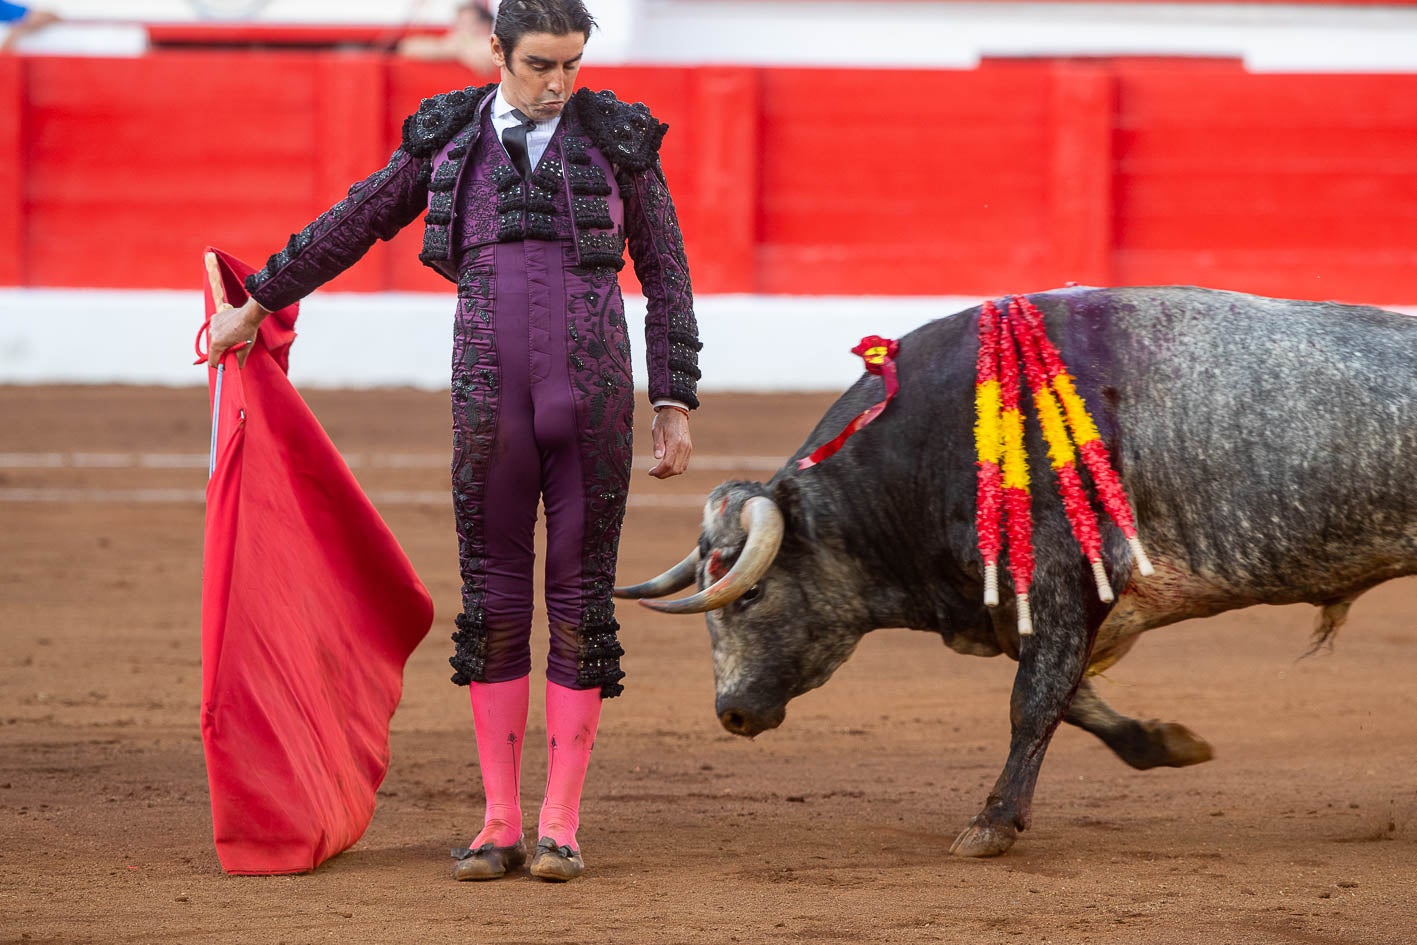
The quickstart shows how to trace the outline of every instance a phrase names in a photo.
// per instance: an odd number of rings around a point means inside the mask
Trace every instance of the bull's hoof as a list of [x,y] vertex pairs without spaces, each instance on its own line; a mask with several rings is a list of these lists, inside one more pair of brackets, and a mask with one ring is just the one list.
[[1122,757],[1134,767],[1143,770],[1156,767],[1183,767],[1210,761],[1214,756],[1214,750],[1210,744],[1182,724],[1151,720],[1139,724],[1143,737],[1133,751]]
[[1002,824],[991,821],[982,813],[974,817],[952,845],[949,852],[954,855],[969,857],[988,857],[1002,855],[1013,845],[1017,837],[1017,829],[1011,824]]

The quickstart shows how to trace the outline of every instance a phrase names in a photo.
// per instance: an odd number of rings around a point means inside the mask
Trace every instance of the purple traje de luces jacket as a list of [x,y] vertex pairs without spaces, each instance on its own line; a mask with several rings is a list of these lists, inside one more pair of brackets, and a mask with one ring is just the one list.
[[299,300],[357,262],[377,240],[388,240],[423,213],[426,221],[420,260],[456,284],[461,255],[481,244],[523,239],[564,239],[573,247],[579,267],[621,269],[626,243],[647,301],[646,334],[647,368],[650,400],[671,399],[696,408],[699,340],[683,238],[657,153],[668,126],[657,121],[643,104],[622,103],[609,91],[578,90],[567,103],[556,137],[561,159],[539,165],[530,182],[494,179],[495,195],[474,188],[471,159],[484,125],[481,115],[498,87],[493,84],[458,90],[429,98],[404,122],[402,141],[386,166],[351,187],[347,196],[295,235],[245,284],[249,294],[270,311]]

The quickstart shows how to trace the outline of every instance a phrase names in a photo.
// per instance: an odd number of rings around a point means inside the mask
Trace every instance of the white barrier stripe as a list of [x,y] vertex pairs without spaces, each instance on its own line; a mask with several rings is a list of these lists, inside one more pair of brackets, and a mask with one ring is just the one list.
[[56,503],[161,504],[165,503],[178,504],[205,503],[205,489],[135,489],[127,490],[48,488],[2,488],[0,492],[0,502],[11,503]]
[[[122,505],[129,504],[205,504],[206,497],[204,489],[131,489],[127,490],[62,488],[0,488],[0,503],[18,504],[27,503],[35,504],[80,503]],[[449,492],[427,490],[375,490],[367,494],[376,506],[452,506]],[[703,494],[665,493],[631,494],[629,508],[701,508],[705,498]]]
[[208,456],[200,453],[106,453],[68,452],[22,453],[0,453],[0,469],[64,468],[69,469],[92,468],[120,469],[135,468],[169,468],[173,469],[206,468]]
[[[203,453],[8,452],[0,454],[0,469],[80,469],[91,468],[114,469],[207,469],[209,457]],[[448,454],[379,454],[351,453],[344,457],[350,468],[423,469],[447,469],[450,460]],[[707,454],[694,456],[690,467],[696,471],[775,471],[784,464],[786,459],[768,456]],[[652,457],[637,457],[634,464],[637,469],[648,469],[656,463]]]

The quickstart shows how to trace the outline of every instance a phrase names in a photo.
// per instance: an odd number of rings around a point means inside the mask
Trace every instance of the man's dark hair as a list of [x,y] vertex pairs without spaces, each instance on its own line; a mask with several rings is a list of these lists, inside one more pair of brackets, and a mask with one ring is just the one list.
[[502,0],[498,7],[493,29],[509,62],[514,49],[522,37],[531,33],[546,33],[559,36],[579,32],[588,40],[591,31],[597,24],[581,0]]

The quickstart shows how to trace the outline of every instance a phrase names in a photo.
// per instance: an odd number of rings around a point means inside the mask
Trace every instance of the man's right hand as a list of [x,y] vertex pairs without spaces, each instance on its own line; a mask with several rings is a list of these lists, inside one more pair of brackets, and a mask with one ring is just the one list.
[[217,312],[212,318],[209,328],[208,342],[209,348],[208,364],[216,367],[229,349],[242,342],[248,342],[248,346],[237,352],[238,363],[243,366],[250,352],[250,343],[254,341],[260,322],[271,313],[253,299],[249,299],[244,305],[238,308],[227,308]]

